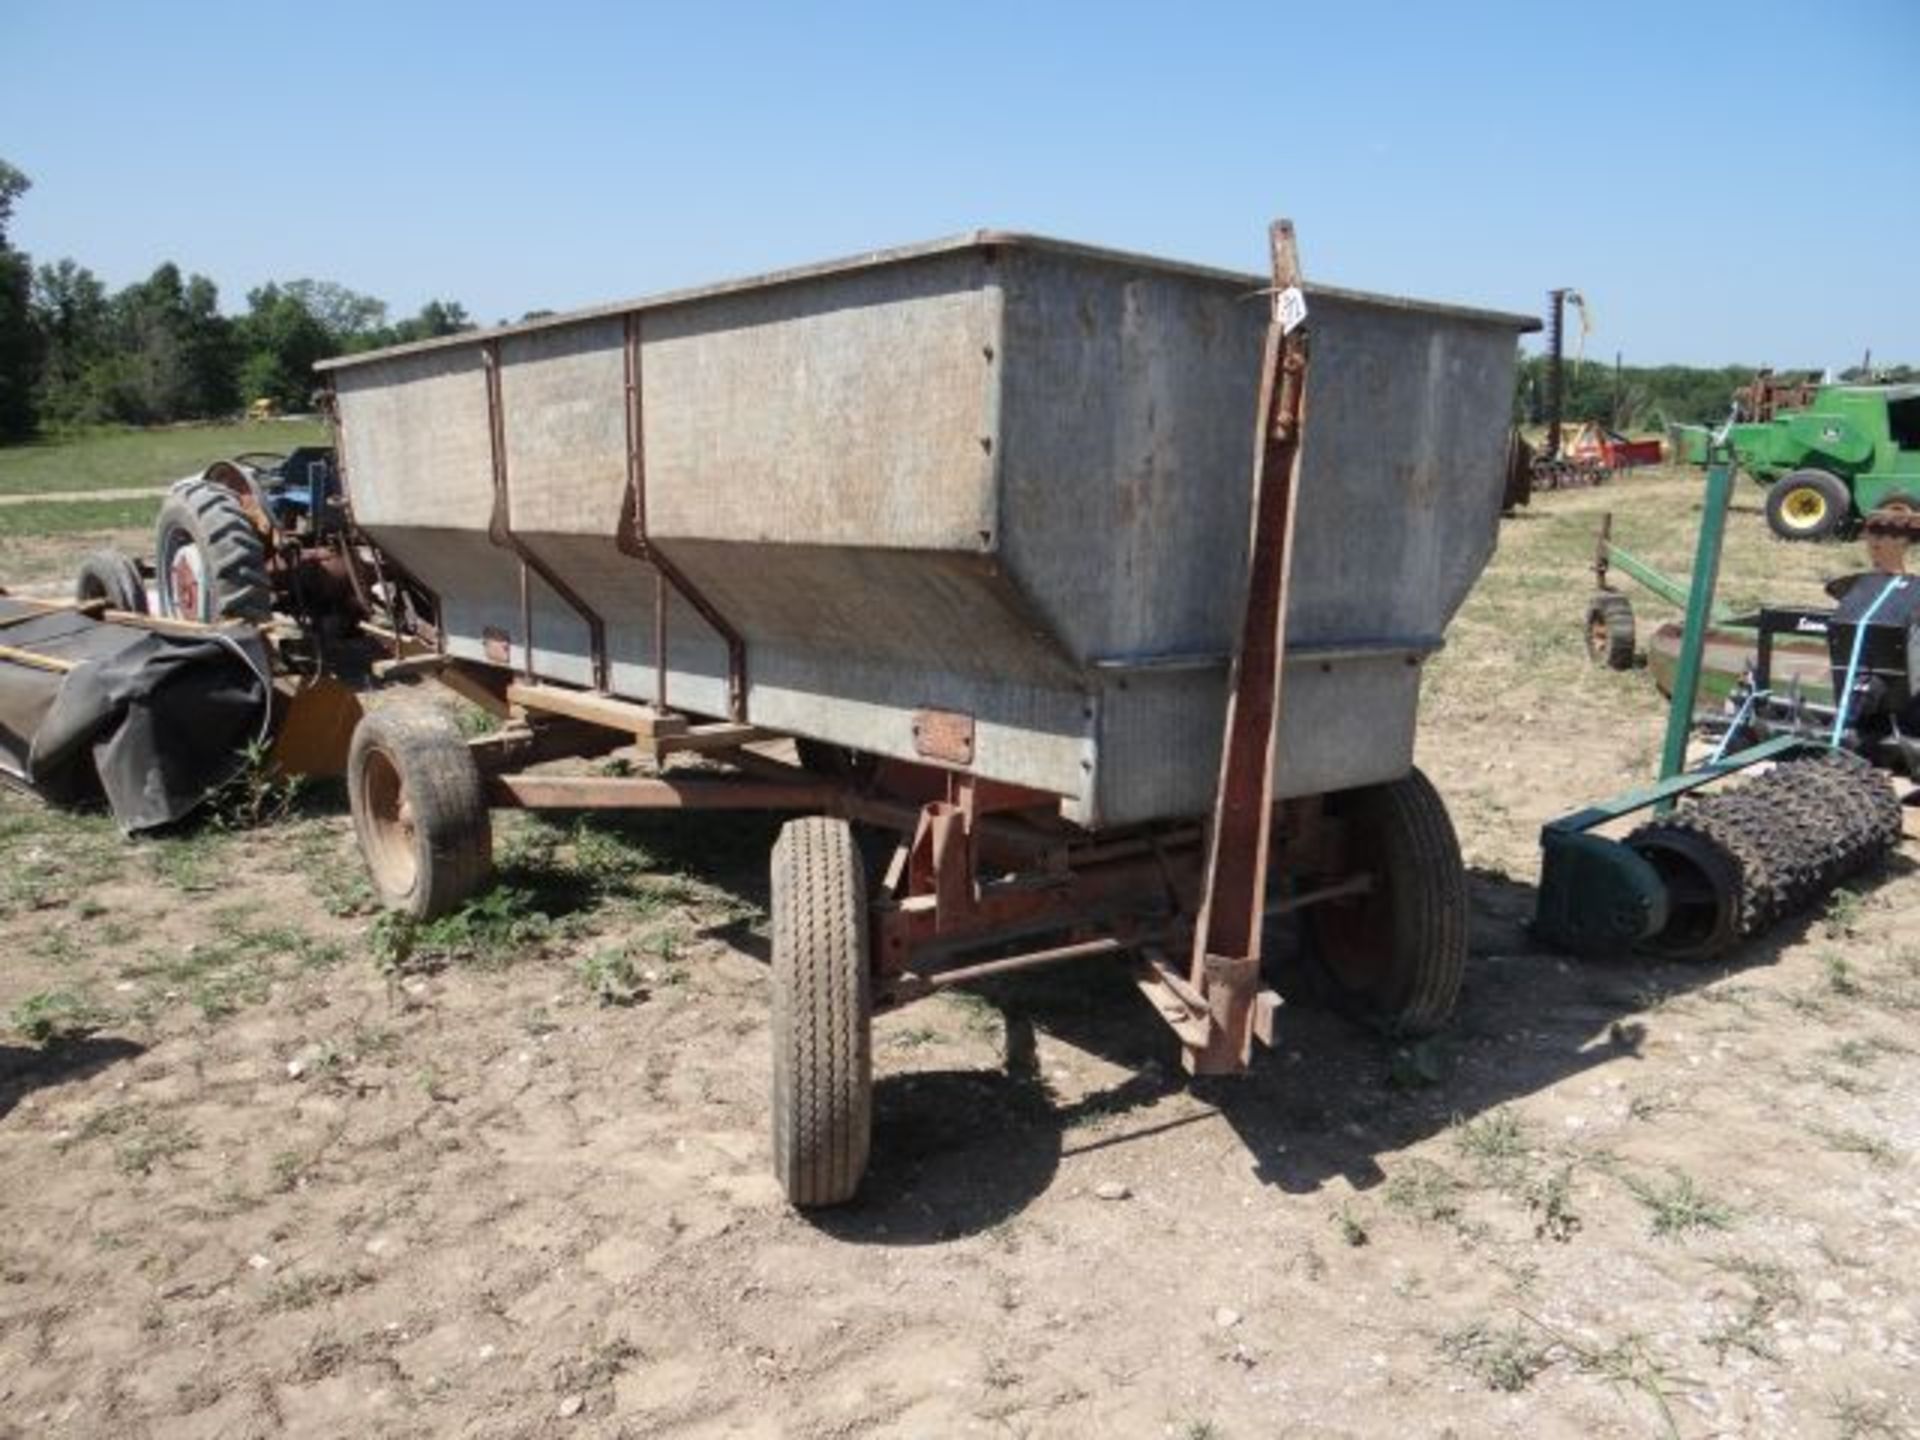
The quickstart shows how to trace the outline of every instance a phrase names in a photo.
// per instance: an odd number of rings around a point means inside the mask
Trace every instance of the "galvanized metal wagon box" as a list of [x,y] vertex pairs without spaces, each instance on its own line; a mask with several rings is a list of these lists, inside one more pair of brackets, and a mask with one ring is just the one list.
[[[669,748],[674,735],[739,759],[760,803],[793,804],[899,828],[901,854],[859,924],[860,1011],[931,988],[985,949],[1050,933],[1074,946],[1183,945],[1193,928],[1200,820],[1214,809],[1231,664],[1246,605],[1264,354],[1275,344],[1264,277],[1240,275],[1025,236],[977,234],[329,362],[345,481],[356,525],[420,602],[416,632],[452,672],[481,678],[524,720],[560,713]],[[1290,520],[1292,565],[1272,799],[1323,819],[1410,776],[1421,669],[1495,546],[1520,317],[1306,286],[1312,348]],[[379,821],[421,823],[405,782],[409,746],[368,733],[374,780],[354,788],[369,853],[398,857],[384,891],[415,910],[451,903],[485,868],[448,869],[415,831],[380,840]],[[1330,926],[1392,908],[1340,825],[1282,822],[1275,861],[1322,876]],[[485,803],[757,803],[658,780],[622,795],[513,776],[487,751],[474,760]],[[791,1155],[781,1165],[797,1201],[845,1198],[850,1151],[819,1172]],[[1160,998],[1195,1022],[1205,991],[1159,964]],[[751,740],[796,736],[806,769],[775,774]],[[1396,931],[1347,943],[1405,946]]]

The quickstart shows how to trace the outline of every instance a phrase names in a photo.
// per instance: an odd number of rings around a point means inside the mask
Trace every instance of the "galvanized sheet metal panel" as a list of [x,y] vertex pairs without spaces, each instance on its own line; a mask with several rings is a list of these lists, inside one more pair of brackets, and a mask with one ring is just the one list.
[[[974,717],[976,773],[1054,791],[1089,825],[1198,813],[1211,801],[1224,683],[1244,572],[1255,379],[1264,312],[1250,279],[1044,242],[991,237],[671,298],[638,313],[646,512],[653,541],[746,639],[749,719],[773,727],[911,760],[913,714],[931,707]],[[1290,637],[1302,643],[1396,640],[1431,649],[1494,542],[1517,319],[1318,290]],[[653,570],[613,544],[627,483],[624,314],[615,309],[503,331],[501,390],[513,529],[605,622],[615,692],[653,699]],[[480,629],[517,607],[518,560],[484,540],[492,499],[481,347],[467,338],[343,365],[337,375],[353,504],[370,533],[445,598],[454,654],[480,649]],[[1419,668],[1379,655],[1288,665],[1278,784],[1289,795],[1394,777],[1410,763]],[[726,647],[683,600],[669,606],[669,703],[703,714],[726,709]],[[536,669],[586,684],[586,626],[557,595],[534,583]],[[1220,664],[1177,673],[1124,669],[1172,653],[1212,654]]]

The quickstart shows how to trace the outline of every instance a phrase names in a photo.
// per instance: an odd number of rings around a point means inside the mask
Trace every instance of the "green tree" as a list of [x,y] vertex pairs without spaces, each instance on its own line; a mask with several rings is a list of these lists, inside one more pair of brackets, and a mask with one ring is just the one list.
[[44,348],[38,385],[38,409],[43,420],[70,424],[96,422],[113,418],[93,389],[94,370],[113,354],[115,346],[111,307],[105,287],[94,273],[68,258],[53,264],[40,266],[34,276],[32,299],[33,320]]
[[0,440],[25,438],[33,433],[37,425],[34,395],[40,360],[40,342],[31,314],[32,265],[28,256],[11,245],[7,234],[16,202],[31,186],[27,175],[0,159]]
[[248,312],[239,323],[241,359],[237,381],[244,400],[268,399],[290,409],[304,409],[314,386],[313,363],[343,348],[294,287],[271,282],[248,293]]

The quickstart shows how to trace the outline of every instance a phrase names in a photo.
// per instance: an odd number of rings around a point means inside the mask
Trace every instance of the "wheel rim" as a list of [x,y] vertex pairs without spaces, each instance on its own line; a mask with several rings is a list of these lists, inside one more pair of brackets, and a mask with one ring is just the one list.
[[1826,518],[1828,508],[1825,496],[1811,487],[1797,487],[1785,496],[1781,509],[1782,514],[1792,528],[1804,530],[1814,528]]
[[199,546],[187,537],[176,534],[170,541],[164,563],[167,596],[171,613],[179,617],[200,620],[209,618],[205,611],[207,594],[204,559]]
[[390,897],[411,893],[418,876],[415,823],[397,768],[385,751],[375,748],[367,752],[360,776],[360,810],[365,819],[366,857],[377,886]]
[[1587,647],[1590,658],[1597,662],[1609,652],[1611,639],[1609,626],[1604,615],[1596,613],[1590,618],[1587,633]]

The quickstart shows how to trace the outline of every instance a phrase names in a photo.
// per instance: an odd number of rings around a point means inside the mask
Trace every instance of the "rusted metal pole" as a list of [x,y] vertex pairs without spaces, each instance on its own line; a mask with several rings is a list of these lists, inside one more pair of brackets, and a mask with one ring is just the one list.
[[1189,983],[1208,1003],[1207,1043],[1184,1051],[1186,1067],[1196,1075],[1241,1070],[1251,1060],[1272,818],[1272,782],[1285,655],[1285,630],[1307,362],[1297,247],[1291,222],[1279,220],[1270,231],[1273,283],[1259,394],[1246,603],[1231,673],[1219,782],[1211,824],[1203,904],[1194,940]]

